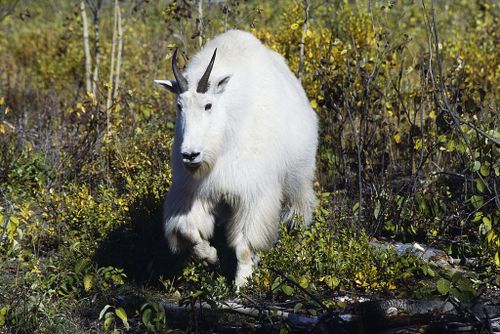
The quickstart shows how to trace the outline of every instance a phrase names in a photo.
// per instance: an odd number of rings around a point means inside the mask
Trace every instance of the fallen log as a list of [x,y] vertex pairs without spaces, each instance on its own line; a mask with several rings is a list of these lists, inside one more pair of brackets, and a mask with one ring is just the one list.
[[[203,302],[187,305],[180,305],[176,303],[162,303],[168,319],[175,319],[186,327],[189,322],[198,329],[208,326],[213,329],[212,325],[217,324],[219,332],[249,332],[260,328],[273,331],[285,323],[293,332],[342,333],[368,333],[377,332],[392,333],[391,329],[396,330],[413,326],[425,326],[430,332],[453,333],[479,333],[484,329],[490,328],[490,332],[500,329],[500,303],[487,302],[457,305],[455,301],[439,301],[400,299],[362,302],[352,308],[354,312],[342,314],[340,310],[333,310],[313,316],[295,313],[290,310],[281,309],[276,307],[252,306],[242,305],[239,300],[209,302]],[[228,314],[238,315],[233,318]],[[464,312],[465,308],[470,313]]]

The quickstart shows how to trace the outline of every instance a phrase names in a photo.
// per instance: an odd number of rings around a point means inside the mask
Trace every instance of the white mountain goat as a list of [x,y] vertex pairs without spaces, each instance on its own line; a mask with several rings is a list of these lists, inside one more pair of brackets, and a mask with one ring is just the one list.
[[250,33],[234,30],[224,33],[211,40],[192,60],[183,74],[178,68],[175,51],[172,63],[175,80],[154,80],[176,94],[177,115],[171,161],[173,172],[173,181],[164,205],[165,234],[173,252],[192,246],[196,256],[213,264],[218,262],[217,251],[209,242],[214,232],[216,207],[223,203],[232,209],[225,228],[228,245],[235,249],[237,263],[235,285],[242,286],[251,274],[257,257],[255,251],[269,249],[277,239],[280,219],[288,221],[298,218],[304,224],[310,224],[316,200],[313,188],[317,142],[317,118],[300,83],[289,69],[281,55],[267,48]]

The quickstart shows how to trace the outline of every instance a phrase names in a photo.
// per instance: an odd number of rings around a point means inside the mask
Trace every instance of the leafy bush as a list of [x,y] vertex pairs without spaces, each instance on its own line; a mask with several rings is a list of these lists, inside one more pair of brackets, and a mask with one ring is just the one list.
[[[204,265],[167,253],[161,231],[161,202],[171,183],[169,161],[175,114],[174,100],[152,86],[153,78],[168,77],[172,52],[180,46],[186,61],[210,38],[230,27],[250,30],[268,46],[283,54],[301,81],[321,122],[316,186],[320,201],[314,225],[308,229],[289,230],[283,227],[280,240],[268,254],[261,254],[261,264],[245,292],[257,300],[293,301],[298,309],[315,312],[319,307],[341,305],[332,298],[341,294],[429,298],[450,294],[469,301],[482,287],[499,286],[500,206],[497,189],[500,170],[498,111],[500,68],[497,55],[499,3],[460,1],[449,3],[427,2],[407,4],[384,1],[356,4],[342,0],[328,2],[287,0],[276,2],[205,2],[201,21],[196,3],[180,1],[157,5],[150,2],[120,3],[124,25],[121,87],[108,80],[111,61],[113,22],[111,1],[103,1],[101,8],[88,6],[90,22],[99,16],[100,69],[95,92],[86,92],[80,4],[57,1],[58,11],[42,0],[18,7],[0,23],[0,176],[0,326],[16,332],[75,332],[88,330],[125,331],[136,324],[142,331],[161,332],[168,325],[159,303],[150,299],[128,308],[118,302],[114,296],[135,285],[147,284],[186,304],[217,301],[235,293],[227,279]],[[389,250],[378,250],[369,243],[379,236],[443,247],[452,258],[473,259],[475,274],[438,268],[411,255],[399,256]],[[118,88],[108,110],[106,104],[108,90]],[[98,35],[89,25],[91,42]],[[96,43],[89,50],[95,58]]]

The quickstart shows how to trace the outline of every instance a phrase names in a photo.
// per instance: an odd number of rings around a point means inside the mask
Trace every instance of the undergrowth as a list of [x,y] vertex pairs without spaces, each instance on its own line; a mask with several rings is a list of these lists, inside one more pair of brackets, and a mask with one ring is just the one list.
[[[165,332],[170,327],[160,302],[165,299],[191,306],[201,301],[212,302],[243,295],[255,303],[287,305],[298,313],[311,314],[346,305],[343,295],[355,300],[362,298],[436,298],[451,295],[467,302],[499,286],[500,206],[498,182],[500,176],[498,110],[500,68],[497,55],[499,3],[460,1],[435,4],[431,1],[407,4],[384,1],[355,5],[348,1],[284,1],[266,3],[229,1],[222,4],[204,3],[203,26],[198,19],[197,4],[178,0],[167,4],[146,2],[121,3],[124,20],[122,82],[108,110],[105,99],[113,83],[107,82],[112,46],[112,1],[83,1],[99,14],[101,66],[96,92],[86,92],[80,4],[58,1],[57,12],[45,1],[0,8],[0,236],[0,329],[10,333]],[[214,270],[187,256],[170,254],[162,233],[162,202],[171,182],[169,159],[176,103],[153,86],[153,79],[170,78],[170,57],[177,46],[190,58],[206,40],[227,28],[250,30],[268,46],[284,55],[293,71],[298,74],[320,119],[320,146],[317,158],[317,190],[319,201],[313,225],[306,229],[282,228],[278,242],[262,259],[249,285],[237,294],[231,283],[231,269]],[[372,246],[375,238],[422,243],[443,249],[450,257],[475,264],[462,270],[440,267],[414,256]]]

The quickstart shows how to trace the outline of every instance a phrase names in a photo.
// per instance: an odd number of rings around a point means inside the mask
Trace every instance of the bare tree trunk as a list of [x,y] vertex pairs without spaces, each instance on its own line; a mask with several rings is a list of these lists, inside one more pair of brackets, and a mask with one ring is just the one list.
[[302,35],[300,45],[300,59],[298,73],[298,78],[301,82],[303,72],[304,62],[304,55],[305,37],[307,32],[309,16],[310,5],[310,1],[308,0],[304,0],[305,10],[305,19],[304,19]]
[[94,53],[95,63],[92,82],[92,92],[95,97],[97,92],[97,90],[96,92],[97,87],[99,67],[100,61],[100,56],[99,33],[99,9],[100,5],[98,7],[94,9],[94,14],[93,12],[94,20]]
[[[347,111],[355,142],[357,155],[358,169],[358,215],[357,220],[358,224],[358,228],[362,228],[363,208],[363,183],[362,179],[363,173],[362,157],[361,154],[363,149],[362,146],[362,123],[360,120],[359,133],[356,129],[356,127],[349,102],[348,94],[344,91],[344,106]],[[349,81],[347,82],[352,83],[352,77],[351,75],[349,58],[350,57],[346,56],[346,64]]]
[[109,136],[111,128],[110,125],[110,111],[112,99],[113,89],[114,84],[113,80],[114,76],[114,69],[117,36],[117,8],[118,0],[115,0],[114,11],[113,31],[112,40],[111,60],[110,63],[110,70],[108,86],[108,92],[106,104],[106,111],[107,133]]
[[86,91],[89,92],[91,91],[91,76],[92,60],[90,52],[89,41],[89,31],[87,17],[85,7],[85,2],[82,0],[80,4],[81,12],[83,27],[83,39],[84,43],[85,61],[85,73]]
[[117,61],[115,75],[115,83],[113,87],[113,99],[117,98],[120,81],[120,76],[122,56],[123,42],[123,34],[121,14],[120,7],[118,1],[117,2],[117,20],[118,38],[118,42]]
[[228,9],[227,1],[225,1],[224,6],[224,32],[228,31],[227,30],[227,24],[229,8]]
[[202,48],[203,44],[203,31],[204,27],[203,16],[203,0],[198,0],[198,37],[200,50]]

